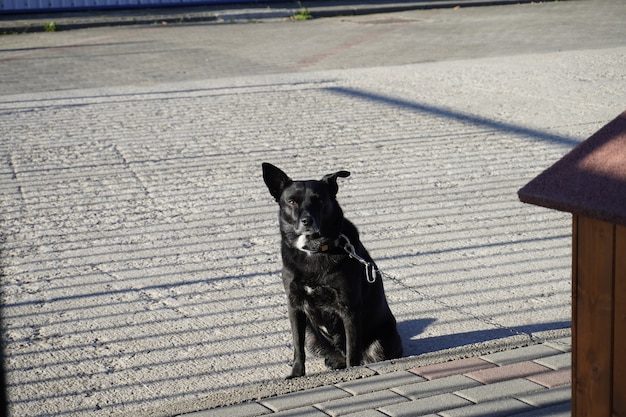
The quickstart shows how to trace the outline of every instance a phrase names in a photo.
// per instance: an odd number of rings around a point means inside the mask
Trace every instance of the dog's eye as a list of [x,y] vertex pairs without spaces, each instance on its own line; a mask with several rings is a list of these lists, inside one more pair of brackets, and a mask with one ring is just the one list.
[[297,207],[298,205],[297,201],[296,201],[293,199],[289,199],[287,202],[289,206],[293,207]]

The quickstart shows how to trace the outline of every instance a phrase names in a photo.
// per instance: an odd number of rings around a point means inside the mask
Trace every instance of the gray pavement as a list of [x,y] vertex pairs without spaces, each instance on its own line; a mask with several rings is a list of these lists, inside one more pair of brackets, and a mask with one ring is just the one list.
[[[370,404],[372,413],[404,416],[401,402],[415,400],[406,389],[429,378],[406,370],[471,357],[488,362],[494,352],[521,354],[515,360],[545,366],[516,347],[549,346],[570,333],[570,216],[521,204],[515,194],[520,187],[624,109],[626,68],[625,4],[617,1],[587,1],[414,11],[290,22],[271,20],[256,24],[193,24],[109,27],[0,37],[0,169],[4,335],[12,415],[20,416],[69,415],[180,415],[236,404],[268,413],[278,411],[271,398],[311,388],[307,395],[338,389]],[[260,162],[271,161],[298,178],[316,177],[335,169],[349,169],[353,176],[340,184],[339,200],[386,276],[386,291],[404,341],[407,359],[339,372],[327,371],[320,360],[310,360],[308,377],[284,382],[292,352],[279,264],[276,211],[260,177]],[[327,396],[305,404],[311,413],[341,414]],[[482,402],[463,388],[436,400]],[[521,392],[509,392],[498,403],[533,405]],[[364,393],[350,381],[381,387]],[[562,398],[564,384],[547,390]],[[402,400],[382,405],[373,397]],[[518,376],[529,387],[532,376]],[[442,410],[439,415],[462,415]]]

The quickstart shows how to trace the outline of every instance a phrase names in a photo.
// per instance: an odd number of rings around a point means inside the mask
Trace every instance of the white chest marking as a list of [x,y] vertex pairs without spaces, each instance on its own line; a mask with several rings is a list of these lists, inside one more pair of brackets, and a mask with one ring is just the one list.
[[296,243],[297,248],[301,249],[302,250],[306,246],[307,240],[305,235],[300,235],[297,240]]
[[308,286],[304,286],[304,288],[307,294],[309,294],[309,295],[313,293],[313,289],[312,288]]

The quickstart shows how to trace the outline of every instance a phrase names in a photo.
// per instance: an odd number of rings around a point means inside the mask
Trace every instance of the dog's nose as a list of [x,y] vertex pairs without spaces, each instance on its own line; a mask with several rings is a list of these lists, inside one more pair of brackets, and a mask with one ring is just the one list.
[[299,223],[297,229],[297,233],[308,233],[312,232],[315,233],[319,232],[318,226],[313,216],[312,216],[307,212],[303,212],[300,216]]
[[313,224],[313,220],[311,216],[307,215],[303,215],[300,220],[301,224],[305,227],[309,227]]

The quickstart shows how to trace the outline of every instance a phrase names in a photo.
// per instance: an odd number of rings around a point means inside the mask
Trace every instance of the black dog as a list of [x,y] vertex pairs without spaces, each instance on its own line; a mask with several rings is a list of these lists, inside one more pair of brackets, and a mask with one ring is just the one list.
[[336,369],[400,357],[402,353],[402,343],[396,327],[396,321],[388,306],[383,287],[382,278],[374,262],[360,241],[356,227],[345,218],[336,198],[338,177],[347,177],[351,174],[345,170],[324,176],[322,180],[294,181],[278,168],[265,162],[262,166],[264,180],[271,194],[278,201],[283,266],[282,279],[288,298],[288,310],[294,344],[294,362],[290,378],[305,375],[305,332],[312,351],[323,356],[328,367]]

